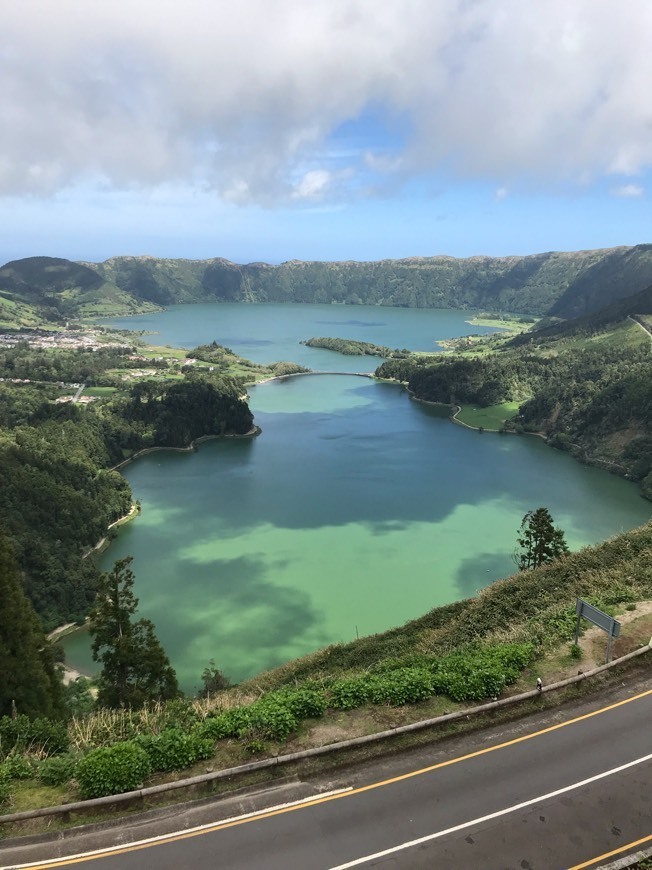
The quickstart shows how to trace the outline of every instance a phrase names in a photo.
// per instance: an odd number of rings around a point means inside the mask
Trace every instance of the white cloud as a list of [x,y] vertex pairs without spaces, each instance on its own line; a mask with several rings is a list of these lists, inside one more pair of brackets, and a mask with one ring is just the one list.
[[612,194],[619,197],[628,198],[638,198],[643,196],[645,191],[641,185],[629,183],[618,187],[612,188]]
[[495,190],[494,196],[496,201],[501,201],[507,198],[508,194],[508,189],[505,187],[500,187]]
[[292,196],[296,199],[306,199],[313,200],[321,198],[324,194],[328,186],[331,179],[331,174],[324,170],[312,170],[305,173],[299,182],[295,187]]
[[334,185],[319,157],[338,145],[328,137],[370,107],[379,115],[404,118],[408,139],[386,153],[372,142],[347,157],[351,191],[367,189],[352,173],[413,177],[442,167],[461,176],[506,181],[586,180],[613,173],[632,176],[652,165],[648,84],[652,81],[652,5],[646,0],[628,0],[626,5],[585,0],[493,0],[437,0],[245,0],[229,4],[205,0],[99,0],[7,0],[3,5],[3,48],[0,52],[0,194],[47,194],[98,175],[120,188],[179,182],[211,187],[228,200],[272,206],[298,199],[342,195],[343,181]]

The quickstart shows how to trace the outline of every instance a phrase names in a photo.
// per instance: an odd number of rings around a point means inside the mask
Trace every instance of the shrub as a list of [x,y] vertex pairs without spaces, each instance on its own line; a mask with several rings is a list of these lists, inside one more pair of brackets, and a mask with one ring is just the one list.
[[203,737],[195,732],[188,733],[176,728],[170,728],[157,735],[144,735],[138,738],[136,742],[146,751],[151,764],[152,770],[159,771],[179,770],[190,766],[199,760],[211,757],[213,750],[212,742],[209,738]]
[[151,763],[147,752],[133,741],[124,741],[109,747],[104,747],[93,750],[80,760],[77,766],[76,776],[78,781],[82,798],[88,799],[130,791],[139,787],[151,771]]
[[81,717],[89,715],[95,708],[95,698],[91,690],[93,684],[91,680],[81,676],[64,687],[64,701],[67,710],[70,717],[74,716]]
[[345,679],[334,682],[330,689],[330,706],[334,708],[347,710],[356,708],[364,705],[369,699],[369,684],[367,679],[363,677],[361,678],[355,678]]
[[569,654],[572,659],[579,660],[583,658],[583,653],[581,647],[577,644],[574,643],[570,645]]
[[252,735],[259,735],[266,739],[277,740],[284,740],[294,731],[298,728],[299,720],[291,711],[289,707],[276,697],[272,696],[264,698],[245,708],[248,720],[245,726],[240,729],[239,736],[248,738]]
[[431,671],[423,668],[403,668],[382,676],[370,677],[368,683],[369,698],[373,704],[387,704],[393,706],[400,706],[407,703],[414,703],[430,697],[434,694],[434,679]]
[[298,688],[272,693],[266,696],[268,698],[275,698],[285,705],[297,719],[318,718],[323,716],[327,706],[326,699],[323,691],[316,689]]
[[12,780],[27,779],[31,778],[34,773],[34,762],[26,755],[14,752],[5,759],[2,765],[8,779]]
[[37,772],[38,778],[44,785],[55,786],[61,785],[71,780],[75,777],[78,760],[78,756],[71,754],[66,754],[44,759],[39,764]]
[[498,695],[505,686],[515,681],[520,673],[534,658],[534,648],[533,644],[513,643],[493,646],[450,655],[440,660],[433,665],[434,682],[437,693],[446,695],[452,699],[459,702],[482,699]]
[[453,700],[459,702],[482,699],[499,694],[505,686],[504,674],[496,667],[492,668],[487,665],[482,670],[465,667],[454,667],[441,671],[434,675],[435,684],[439,693],[445,694]]
[[214,742],[229,736],[234,736],[238,733],[234,728],[232,718],[225,714],[221,714],[215,717],[208,717],[202,722],[195,726],[192,732],[201,738],[209,739]]
[[30,720],[26,715],[20,715],[14,719],[7,716],[0,718],[0,757],[8,755],[13,752],[34,751],[49,755],[59,754],[67,751],[69,747],[68,731],[64,723],[41,718]]

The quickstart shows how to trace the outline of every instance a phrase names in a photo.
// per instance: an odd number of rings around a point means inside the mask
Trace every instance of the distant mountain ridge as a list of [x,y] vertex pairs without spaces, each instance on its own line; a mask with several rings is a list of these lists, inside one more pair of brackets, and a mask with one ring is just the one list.
[[54,258],[36,257],[10,262],[0,269],[0,297],[50,307],[71,316],[116,313],[135,313],[157,306],[201,302],[279,302],[364,304],[402,307],[479,309],[569,319],[584,316],[652,287],[652,245],[571,252],[551,252],[525,256],[455,258],[450,256],[420,257],[369,262],[289,261],[276,266],[263,263],[236,264],[222,258],[199,260],[159,258],[144,256],[115,256],[101,263],[80,263]]
[[118,256],[99,264],[85,264],[139,300],[164,305],[186,302],[293,302],[340,303],[437,308],[470,308],[570,318],[594,311],[652,285],[652,244],[590,251],[545,253],[526,256],[453,258],[449,256],[423,257],[367,262],[341,262],[289,261],[276,266],[263,263],[236,264],[222,258],[201,261]]

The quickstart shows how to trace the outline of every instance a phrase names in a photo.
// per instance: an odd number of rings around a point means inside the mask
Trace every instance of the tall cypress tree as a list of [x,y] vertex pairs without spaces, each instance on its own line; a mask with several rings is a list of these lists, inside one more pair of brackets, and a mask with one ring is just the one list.
[[176,675],[155,633],[153,624],[147,619],[132,620],[138,605],[138,599],[133,595],[134,575],[131,569],[132,556],[116,561],[113,570],[102,575],[95,605],[90,616],[90,633],[93,638],[92,651],[94,660],[102,663],[102,671],[98,680],[98,704],[109,707],[139,707],[149,702],[176,697],[179,693]]
[[13,711],[32,717],[58,717],[63,715],[63,693],[61,679],[55,665],[52,650],[45,636],[38,617],[23,590],[20,573],[9,541],[0,534],[0,715],[11,715]]

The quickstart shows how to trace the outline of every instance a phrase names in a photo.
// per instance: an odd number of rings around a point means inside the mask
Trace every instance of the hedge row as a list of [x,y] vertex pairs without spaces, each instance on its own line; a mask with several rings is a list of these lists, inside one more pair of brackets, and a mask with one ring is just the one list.
[[[232,709],[199,722],[188,719],[185,729],[175,724],[156,734],[143,734],[92,750],[80,759],[65,752],[64,742],[57,744],[60,754],[37,763],[14,751],[0,766],[0,803],[7,792],[10,779],[37,776],[43,783],[57,785],[74,777],[78,780],[81,797],[85,799],[114,794],[139,788],[150,773],[183,769],[212,756],[215,741],[225,738],[239,738],[253,751],[264,749],[264,741],[283,741],[298,728],[302,720],[321,717],[328,708],[349,710],[369,703],[395,706],[418,702],[440,693],[460,702],[481,699],[499,694],[505,686],[513,682],[534,657],[534,645],[513,643],[450,655],[436,660],[414,655],[411,664],[385,662],[377,671],[346,679],[335,680],[318,687],[285,688],[268,694],[252,704]],[[13,735],[14,745],[33,746],[33,737],[28,740],[25,732],[21,738]]]

